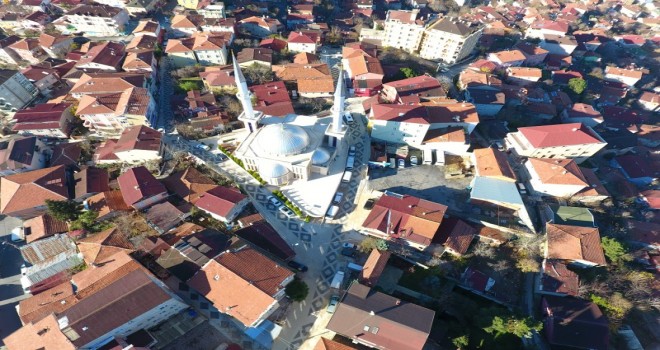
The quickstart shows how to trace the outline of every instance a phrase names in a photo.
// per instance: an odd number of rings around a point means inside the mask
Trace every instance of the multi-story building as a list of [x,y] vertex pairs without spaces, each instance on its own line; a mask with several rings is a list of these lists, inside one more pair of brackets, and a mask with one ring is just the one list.
[[48,103],[44,104],[39,104],[31,108],[24,109],[17,112],[13,118],[16,121],[12,129],[22,135],[30,135],[53,138],[68,138],[71,128],[71,122],[74,118],[71,112],[71,105],[64,103]]
[[46,52],[41,47],[38,39],[34,38],[26,38],[13,44],[9,46],[20,58],[22,61],[26,61],[32,64],[36,64],[44,60],[47,56]]
[[199,32],[190,38],[178,39],[170,39],[165,50],[172,64],[176,67],[183,67],[197,64],[206,65],[223,65],[227,64],[227,42],[224,35],[216,35],[212,33],[205,33]]
[[39,92],[37,88],[21,73],[19,71],[13,70],[0,69],[0,109],[11,110],[17,110],[23,108],[35,99]]
[[62,17],[55,21],[53,23],[58,30],[64,34],[83,32],[87,36],[116,36],[121,33],[129,19],[129,14],[125,9],[106,5],[90,3],[91,4],[82,4],[65,13]]
[[524,157],[544,158],[567,159],[574,159],[579,163],[592,156],[608,144],[590,127],[580,123],[567,124],[549,125],[544,126],[524,127],[519,128],[517,132],[510,133],[506,136],[505,141],[508,149],[512,149],[517,155]]
[[396,10],[389,10],[384,25],[385,34],[384,32],[383,46],[386,46],[401,49],[413,53],[418,51],[421,43],[424,32],[424,22],[418,18],[419,10],[406,11]]
[[451,64],[460,61],[471,53],[477,44],[484,28],[464,23],[450,17],[446,17],[436,21],[428,26],[424,31],[424,36],[421,44],[420,57],[431,60],[440,60],[445,63]]

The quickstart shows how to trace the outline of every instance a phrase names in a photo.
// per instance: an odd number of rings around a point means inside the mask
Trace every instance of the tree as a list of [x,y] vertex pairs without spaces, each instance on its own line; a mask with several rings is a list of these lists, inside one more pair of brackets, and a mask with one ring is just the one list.
[[250,85],[258,85],[266,83],[273,81],[274,75],[272,69],[256,63],[255,63],[250,66],[243,69],[243,73],[246,79]]
[[342,40],[342,35],[341,31],[337,26],[333,26],[330,31],[326,36],[326,41],[331,44],[339,44]]
[[469,344],[469,336],[467,335],[462,335],[464,336],[457,337],[453,339],[452,338],[452,343],[458,350],[466,348]]
[[505,334],[512,334],[520,338],[530,338],[532,335],[532,331],[540,331],[544,325],[540,321],[536,321],[529,317],[520,319],[512,315],[508,316],[496,316],[493,318],[490,326],[484,328],[485,331],[490,334],[495,334],[495,337]]
[[182,81],[184,82],[179,82],[177,86],[179,89],[186,92],[194,90],[199,90],[199,84],[195,81]]
[[367,253],[374,249],[386,251],[388,248],[387,242],[385,240],[371,237],[367,237],[358,244],[357,249],[361,252]]
[[527,257],[523,257],[516,260],[516,266],[521,272],[526,273],[535,273],[540,271],[540,267],[539,262],[532,258]]
[[81,215],[82,211],[82,205],[79,203],[72,200],[65,200],[61,201],[45,199],[48,214],[57,219],[62,221],[71,222],[77,219]]
[[104,223],[97,220],[99,215],[97,211],[92,210],[88,210],[81,213],[76,220],[71,223],[70,228],[73,230],[83,229],[90,232],[98,232],[105,229],[110,226]]
[[403,67],[405,68],[400,68],[400,71],[402,75],[406,78],[410,78],[418,76],[419,74],[416,73],[413,69],[408,67]]
[[309,292],[309,288],[305,282],[298,278],[296,278],[286,286],[285,290],[285,294],[292,300],[297,302],[301,302],[305,300]]
[[608,237],[603,237],[601,240],[601,245],[603,249],[605,255],[610,262],[615,264],[619,264],[630,260],[630,256],[628,255],[627,250],[621,242],[614,238]]
[[583,93],[587,86],[587,81],[581,78],[572,78],[568,81],[568,85],[569,89],[577,95],[579,95]]

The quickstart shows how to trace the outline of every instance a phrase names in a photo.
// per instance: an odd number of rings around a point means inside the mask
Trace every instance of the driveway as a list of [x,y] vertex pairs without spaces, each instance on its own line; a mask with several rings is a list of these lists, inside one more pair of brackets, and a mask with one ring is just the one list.
[[[0,249],[0,343],[3,338],[9,335],[21,327],[21,323],[15,308],[19,301],[30,295],[24,294],[20,283],[20,270],[23,260],[19,250],[12,245],[6,244],[1,244]],[[0,220],[0,242],[7,242],[12,243],[10,238],[12,229],[22,224],[20,220],[14,218],[3,216]],[[16,246],[21,246],[25,243],[15,243]]]

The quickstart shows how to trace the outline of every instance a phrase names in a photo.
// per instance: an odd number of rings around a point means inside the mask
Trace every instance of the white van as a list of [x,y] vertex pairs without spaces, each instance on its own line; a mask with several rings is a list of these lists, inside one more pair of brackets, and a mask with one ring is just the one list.
[[425,165],[429,165],[433,164],[433,150],[431,149],[425,149],[423,153],[423,164]]
[[337,271],[332,280],[330,286],[334,289],[341,289],[343,282],[345,274],[344,271]]
[[332,205],[328,210],[325,216],[328,219],[334,219],[337,214],[339,210],[339,207],[335,205]]
[[349,183],[351,180],[352,176],[352,172],[350,171],[345,171],[341,181],[345,183]]
[[355,157],[351,156],[350,156],[347,158],[346,169],[350,170],[353,169],[355,160]]
[[445,166],[445,156],[444,151],[440,150],[437,150],[435,151],[436,155],[436,160],[435,165]]

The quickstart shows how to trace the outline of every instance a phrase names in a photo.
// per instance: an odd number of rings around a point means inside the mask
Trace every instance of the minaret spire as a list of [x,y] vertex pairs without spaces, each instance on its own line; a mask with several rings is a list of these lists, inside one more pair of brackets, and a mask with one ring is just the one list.
[[343,73],[343,68],[340,68],[334,96],[333,117],[333,131],[337,133],[341,132],[343,124],[343,118],[345,98],[345,91]]
[[248,91],[247,83],[235,56],[232,51],[232,60],[233,64],[234,76],[237,87],[237,94],[236,94],[242,105],[243,109],[244,116],[248,119],[254,119],[255,115],[253,108],[249,90]]

